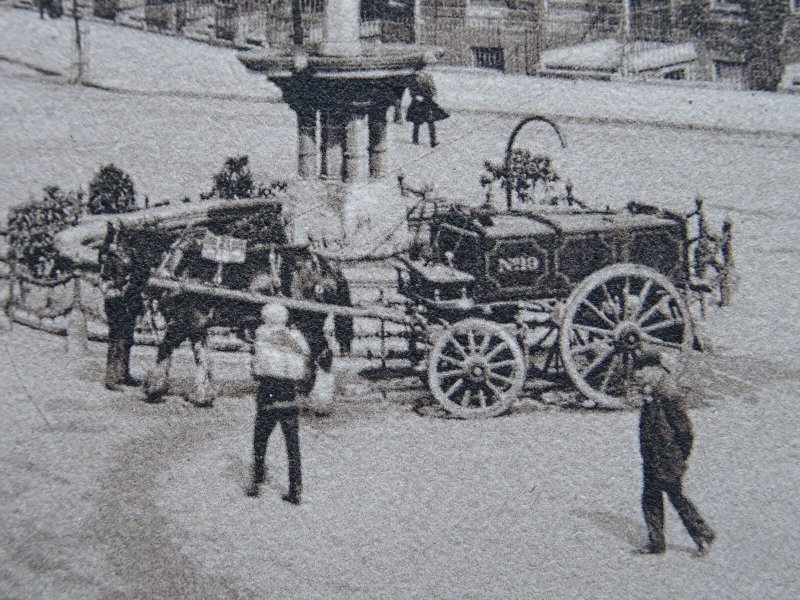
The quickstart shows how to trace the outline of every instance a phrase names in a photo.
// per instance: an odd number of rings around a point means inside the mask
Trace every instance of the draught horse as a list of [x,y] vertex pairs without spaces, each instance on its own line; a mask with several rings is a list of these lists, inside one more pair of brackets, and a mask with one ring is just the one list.
[[[222,264],[203,258],[202,246],[208,229],[201,227],[185,230],[159,255],[160,261],[152,262],[153,254],[163,247],[163,236],[156,235],[152,243],[143,243],[141,237],[127,233],[125,227],[111,226],[104,246],[113,248],[100,253],[106,263],[116,263],[104,269],[109,273],[127,269],[139,275],[128,278],[136,282],[160,325],[162,340],[158,346],[156,364],[144,379],[146,401],[159,402],[167,392],[170,362],[174,351],[185,341],[190,342],[196,367],[195,386],[186,399],[197,406],[212,406],[215,396],[209,359],[209,328],[228,328],[244,341],[250,342],[260,322],[260,306],[254,303],[229,299],[192,291],[155,289],[146,285],[151,273],[183,282],[201,283],[233,290],[248,290],[267,295],[314,301],[332,305],[351,306],[349,286],[340,269],[308,247],[287,244],[283,228],[261,228],[255,242],[248,244],[244,262]],[[312,361],[325,370],[330,370],[332,351],[326,313],[290,309],[290,324],[298,328],[310,343]],[[333,319],[335,340],[342,352],[348,353],[353,339],[353,321],[350,316],[336,315]],[[217,234],[229,231],[240,233],[241,229],[218,224],[214,227]],[[132,247],[124,241],[136,238],[146,249]]]

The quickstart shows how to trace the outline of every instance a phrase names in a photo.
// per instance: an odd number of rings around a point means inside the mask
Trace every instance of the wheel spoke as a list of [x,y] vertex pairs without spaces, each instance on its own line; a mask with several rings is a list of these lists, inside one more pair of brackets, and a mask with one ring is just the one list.
[[497,361],[495,362],[489,361],[489,365],[493,368],[500,368],[508,366],[517,365],[517,361],[514,359],[509,359],[507,360]]
[[489,362],[492,358],[498,354],[507,347],[506,342],[502,341],[487,354],[483,357]]
[[459,376],[463,377],[465,372],[461,369],[455,369],[457,370],[441,371],[437,373],[440,378],[446,378],[450,377]]
[[600,336],[606,339],[610,339],[613,333],[609,330],[592,326],[580,324],[573,324],[573,329],[580,330]]
[[620,319],[619,308],[617,302],[613,298],[604,282],[601,287],[604,293],[607,302],[610,307],[614,307],[614,315],[616,319]]
[[619,360],[619,355],[614,355],[609,365],[608,369],[600,387],[600,391],[604,393],[609,383],[612,376],[616,369],[616,366]]
[[607,351],[601,354],[592,361],[584,371],[580,372],[581,377],[585,378],[610,356],[613,352],[613,348],[609,348]]
[[464,361],[448,355],[442,354],[439,358],[439,360],[447,362],[455,366],[460,367],[463,369],[465,365]]
[[622,356],[622,362],[623,376],[627,379],[629,378],[632,370],[632,355],[629,353],[624,353]]
[[499,389],[499,388],[489,381],[486,381],[485,384],[494,394],[497,398],[498,400],[502,398],[504,394],[502,390]]
[[680,344],[666,341],[649,334],[642,332],[642,339],[648,343],[678,350],[682,350],[682,346]]
[[684,323],[683,319],[677,318],[673,319],[670,319],[657,323],[645,326],[640,329],[646,332],[650,332],[669,327],[677,325],[683,325]]
[[604,342],[591,342],[591,343],[574,348],[570,349],[570,352],[573,356],[583,354],[590,351],[601,351],[610,348],[608,344]]
[[463,396],[462,397],[460,404],[465,407],[469,406],[469,402],[470,404],[472,390],[468,387],[465,391]]
[[649,293],[653,283],[653,280],[648,278],[639,294],[639,302],[640,310],[644,305],[645,301]]
[[451,340],[452,344],[461,355],[465,358],[469,356],[466,350],[462,344],[454,337],[456,336],[452,336]]
[[491,379],[495,379],[503,382],[508,384],[509,386],[513,386],[515,382],[514,379],[495,373],[490,373],[488,377]]
[[476,351],[476,346],[475,333],[473,329],[469,329],[467,334],[468,342],[468,346],[470,354],[474,355]]
[[482,355],[485,354],[486,350],[487,350],[492,337],[492,333],[484,333],[480,344],[477,350],[478,353]]
[[463,377],[451,385],[445,392],[445,396],[448,398],[459,389],[463,386],[464,382]]
[[584,299],[582,303],[587,306],[596,314],[607,324],[613,329],[616,325],[605,313],[598,308],[591,302],[587,299]]
[[486,395],[483,389],[480,389],[478,393],[479,400],[480,406],[483,408],[487,408]]
[[644,314],[637,319],[637,324],[641,326],[644,323],[654,314],[662,310],[662,306],[666,299],[668,302],[669,296],[664,296],[644,313]]

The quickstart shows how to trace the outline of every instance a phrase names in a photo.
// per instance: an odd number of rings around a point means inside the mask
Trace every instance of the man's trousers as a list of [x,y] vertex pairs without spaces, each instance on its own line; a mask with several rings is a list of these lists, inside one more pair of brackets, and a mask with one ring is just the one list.
[[[438,145],[436,130],[436,126],[434,121],[427,122],[427,126],[428,124],[430,143],[431,147]],[[412,144],[419,144],[419,131],[422,124],[414,122],[412,130]]]
[[681,480],[665,483],[651,477],[645,471],[642,499],[642,507],[649,538],[650,545],[657,549],[665,548],[663,494],[666,493],[692,539],[698,544],[708,539],[711,534],[711,530],[702,518],[694,505],[683,493]]
[[264,480],[264,464],[268,440],[276,425],[280,423],[285,441],[288,461],[289,485],[289,495],[299,497],[302,490],[301,460],[299,440],[299,407],[276,407],[269,404],[259,402],[257,405],[254,429],[254,467],[256,479]]

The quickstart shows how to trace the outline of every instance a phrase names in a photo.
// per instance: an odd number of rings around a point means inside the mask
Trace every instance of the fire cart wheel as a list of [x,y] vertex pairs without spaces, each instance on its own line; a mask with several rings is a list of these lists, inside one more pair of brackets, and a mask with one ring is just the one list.
[[571,381],[590,403],[606,408],[621,408],[624,404],[626,382],[631,374],[633,358],[644,349],[652,349],[667,355],[679,355],[691,350],[693,342],[693,328],[690,313],[681,295],[669,279],[657,271],[639,264],[621,263],[604,268],[587,277],[573,292],[565,304],[559,338],[560,352],[564,367]]
[[431,349],[428,371],[429,387],[434,397],[448,413],[460,418],[479,418],[496,416],[508,411],[522,389],[526,373],[525,359],[521,347],[513,335],[496,323],[476,318],[470,318],[456,323],[439,337]]

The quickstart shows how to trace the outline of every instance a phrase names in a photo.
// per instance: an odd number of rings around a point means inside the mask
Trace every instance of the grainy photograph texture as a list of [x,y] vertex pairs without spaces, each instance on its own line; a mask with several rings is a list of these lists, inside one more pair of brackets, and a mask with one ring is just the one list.
[[101,598],[792,599],[800,597],[800,446],[800,269],[800,4],[789,0],[0,0],[0,598]]

